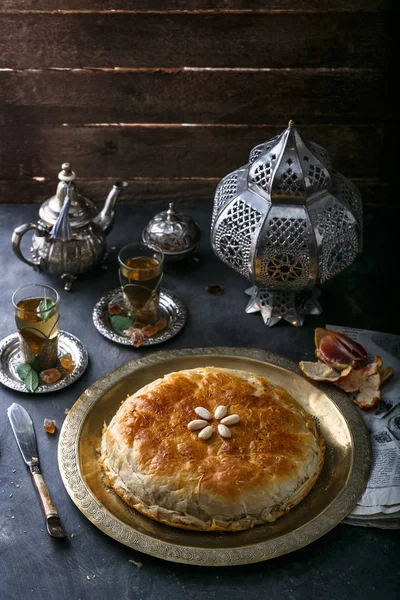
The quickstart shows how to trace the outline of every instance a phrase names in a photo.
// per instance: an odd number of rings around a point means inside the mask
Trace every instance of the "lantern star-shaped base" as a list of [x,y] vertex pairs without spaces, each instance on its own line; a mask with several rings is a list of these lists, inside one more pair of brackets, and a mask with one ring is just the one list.
[[307,314],[319,315],[323,311],[317,299],[321,292],[315,288],[311,291],[296,292],[286,291],[272,291],[265,288],[260,288],[254,286],[246,290],[246,294],[250,295],[251,297],[246,307],[246,313],[254,313],[260,311],[265,325],[271,327],[282,319],[287,321],[297,327],[301,327]]

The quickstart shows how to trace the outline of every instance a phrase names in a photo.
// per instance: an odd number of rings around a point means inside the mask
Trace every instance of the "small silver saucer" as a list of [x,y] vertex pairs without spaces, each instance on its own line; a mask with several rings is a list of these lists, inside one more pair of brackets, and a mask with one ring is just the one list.
[[[145,339],[143,346],[150,346],[165,342],[179,333],[186,323],[187,315],[187,310],[180,300],[169,290],[162,289],[160,293],[159,308],[159,313],[158,318],[167,320],[167,327],[156,335]],[[100,299],[93,308],[93,322],[97,330],[105,337],[117,343],[133,347],[129,337],[124,336],[118,333],[111,327],[108,316],[108,303],[113,302],[122,303],[122,293],[121,288],[116,288]]]
[[[72,354],[72,359],[75,364],[74,370],[68,374],[64,374],[60,380],[53,384],[40,384],[38,388],[32,393],[48,393],[56,391],[68,386],[78,379],[84,372],[88,363],[88,355],[87,351],[78,338],[67,332],[63,331],[59,331],[58,344],[58,353],[59,357],[67,353]],[[17,366],[23,362],[19,347],[19,342],[18,333],[16,332],[3,339],[0,343],[0,382],[10,388],[20,392],[31,393],[27,389],[17,373]]]

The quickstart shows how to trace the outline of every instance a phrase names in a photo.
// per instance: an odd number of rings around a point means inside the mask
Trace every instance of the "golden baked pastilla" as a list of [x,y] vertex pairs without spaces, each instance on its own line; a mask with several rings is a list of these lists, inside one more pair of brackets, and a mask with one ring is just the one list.
[[283,389],[275,386],[266,379],[244,371],[210,367],[173,372],[147,385],[125,400],[109,424],[104,426],[100,458],[108,485],[130,506],[151,518],[175,527],[207,531],[238,531],[274,521],[301,501],[312,488],[322,468],[324,455],[324,445],[309,414]]

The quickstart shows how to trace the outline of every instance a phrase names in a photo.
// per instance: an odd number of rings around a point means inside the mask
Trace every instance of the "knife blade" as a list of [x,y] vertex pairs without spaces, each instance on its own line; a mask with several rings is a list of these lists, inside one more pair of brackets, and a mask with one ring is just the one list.
[[18,446],[24,461],[28,465],[40,502],[46,521],[47,530],[50,536],[58,538],[67,537],[55,506],[40,471],[39,460],[36,437],[32,420],[28,412],[20,404],[14,403],[7,410],[8,417]]

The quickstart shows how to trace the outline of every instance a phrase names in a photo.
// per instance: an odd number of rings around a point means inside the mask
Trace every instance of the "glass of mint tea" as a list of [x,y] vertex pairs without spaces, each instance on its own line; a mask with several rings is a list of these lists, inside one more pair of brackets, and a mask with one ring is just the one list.
[[12,300],[15,310],[15,318],[19,336],[21,353],[23,362],[29,364],[38,372],[51,368],[56,367],[58,351],[58,329],[60,296],[57,291],[49,286],[39,285],[24,285],[16,290],[13,295]]
[[149,324],[154,322],[157,318],[159,303],[160,291],[163,274],[163,253],[159,248],[147,246],[141,243],[132,243],[123,247],[120,251],[118,256],[119,266],[119,276],[122,289],[125,309],[130,316],[135,320],[144,324]]

